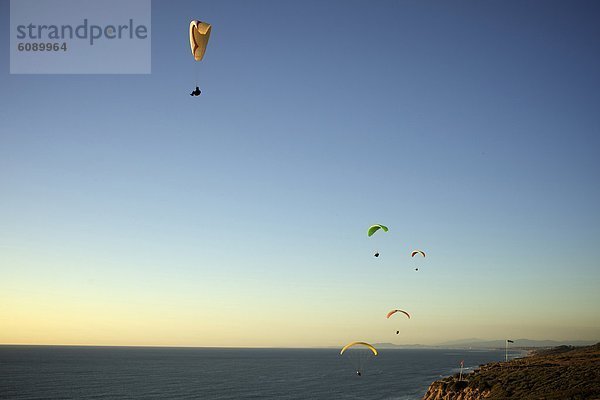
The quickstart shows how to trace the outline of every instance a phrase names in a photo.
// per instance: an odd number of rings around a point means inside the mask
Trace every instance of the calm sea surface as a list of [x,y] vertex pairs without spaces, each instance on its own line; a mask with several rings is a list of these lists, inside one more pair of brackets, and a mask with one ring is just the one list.
[[0,399],[239,399],[421,399],[432,380],[458,372],[459,361],[464,359],[465,367],[471,369],[483,363],[504,360],[504,351],[404,349],[381,350],[379,356],[369,361],[362,377],[356,376],[353,365],[339,355],[339,349],[274,349],[82,347],[24,346],[0,346]]

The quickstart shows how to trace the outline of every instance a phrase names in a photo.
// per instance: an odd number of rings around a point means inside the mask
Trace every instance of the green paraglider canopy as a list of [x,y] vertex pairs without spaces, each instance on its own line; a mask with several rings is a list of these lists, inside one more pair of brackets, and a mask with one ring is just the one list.
[[385,232],[388,232],[388,228],[386,226],[378,224],[376,224],[371,226],[370,226],[368,230],[368,236],[370,237],[376,232],[381,229],[382,230]]

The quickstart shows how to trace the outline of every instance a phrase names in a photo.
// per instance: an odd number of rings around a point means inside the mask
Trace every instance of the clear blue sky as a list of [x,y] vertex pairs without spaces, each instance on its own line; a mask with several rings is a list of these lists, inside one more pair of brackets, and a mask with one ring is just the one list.
[[[0,1],[2,30],[0,76],[0,318],[2,343],[51,343],[276,346],[338,345],[354,340],[432,343],[465,337],[599,340],[600,336],[600,212],[600,136],[600,4],[592,1],[152,1],[152,75],[9,75],[8,0]],[[202,19],[214,25],[203,65],[193,63],[187,40],[189,19]],[[414,317],[398,337],[384,315],[397,306],[411,311]],[[368,240],[365,229],[372,223],[387,223],[391,232]],[[429,254],[416,273],[409,253],[419,247]],[[197,68],[203,96],[191,98]],[[375,247],[383,254],[378,260],[371,256]]]

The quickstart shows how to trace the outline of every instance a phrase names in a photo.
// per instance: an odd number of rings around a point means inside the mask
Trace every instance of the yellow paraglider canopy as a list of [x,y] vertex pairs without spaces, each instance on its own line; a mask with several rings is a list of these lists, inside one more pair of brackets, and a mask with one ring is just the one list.
[[371,350],[374,355],[377,356],[378,354],[377,350],[370,344],[369,343],[357,341],[358,342],[352,342],[343,347],[340,352],[340,355],[344,354],[344,353],[348,348],[359,345],[360,346],[364,346]]
[[194,20],[190,21],[190,41],[191,51],[196,61],[201,61],[204,56],[211,31],[211,25],[205,22]]

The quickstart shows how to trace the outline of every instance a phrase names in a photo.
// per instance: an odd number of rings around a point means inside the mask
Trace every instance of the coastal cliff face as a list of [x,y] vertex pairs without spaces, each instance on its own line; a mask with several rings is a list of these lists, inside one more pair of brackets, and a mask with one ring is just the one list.
[[467,386],[466,381],[459,381],[453,377],[437,381],[431,384],[423,399],[424,400],[477,400],[486,398],[489,394],[489,391],[481,390]]
[[454,400],[509,399],[532,400],[536,399],[555,400],[575,400],[600,399],[600,343],[593,346],[576,348],[563,346],[551,350],[541,351],[528,357],[507,362],[486,364],[468,375],[464,375],[461,381],[457,375],[439,380],[431,384],[422,400]]

